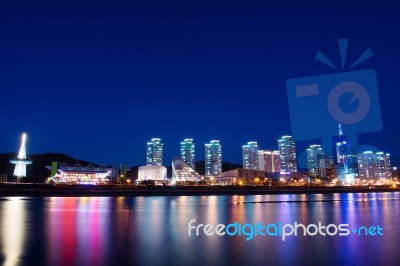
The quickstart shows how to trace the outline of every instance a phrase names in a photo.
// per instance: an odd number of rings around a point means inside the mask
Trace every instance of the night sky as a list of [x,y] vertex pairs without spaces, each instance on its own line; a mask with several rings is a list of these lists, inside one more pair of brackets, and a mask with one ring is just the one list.
[[359,136],[360,142],[373,145],[391,154],[395,165],[400,163],[400,144],[398,119],[400,52],[400,6],[393,1],[266,1],[262,4],[237,3],[213,1],[192,1],[167,3],[148,1],[128,3],[113,1],[67,1],[63,4],[49,2],[17,1],[1,0],[0,8],[0,152],[17,152],[20,135],[25,130],[28,134],[27,154],[53,152],[64,153],[76,158],[102,164],[125,163],[129,165],[145,164],[146,142],[155,136],[161,138],[164,144],[164,164],[169,165],[173,156],[179,155],[179,141],[185,138],[193,138],[196,143],[196,160],[204,160],[204,143],[214,139],[221,140],[224,161],[241,163],[241,146],[248,141],[258,141],[260,149],[277,149],[277,138],[291,133],[291,127],[286,88],[286,79],[338,72],[313,59],[319,49],[336,64],[341,65],[337,39],[349,38],[347,60],[352,63],[369,47],[375,55],[355,69],[375,69],[377,74],[383,130]]

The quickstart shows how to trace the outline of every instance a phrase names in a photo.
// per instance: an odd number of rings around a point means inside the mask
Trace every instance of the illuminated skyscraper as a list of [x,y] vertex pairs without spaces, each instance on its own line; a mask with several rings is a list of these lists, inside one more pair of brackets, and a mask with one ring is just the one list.
[[384,154],[383,152],[377,152],[376,155],[376,164],[377,164],[376,168],[377,172],[376,177],[380,179],[385,178],[391,178],[392,176],[392,170],[391,165],[390,154],[388,153]]
[[244,169],[255,170],[259,170],[258,148],[258,146],[257,142],[248,142],[247,145],[243,145],[242,148],[243,163],[243,167]]
[[307,162],[309,175],[312,177],[316,177],[320,175],[322,174],[320,172],[319,174],[320,164],[320,159],[321,161],[323,155],[323,151],[321,147],[321,145],[310,145],[310,147],[306,149],[307,153]]
[[280,155],[281,167],[281,171],[284,172],[293,173],[297,173],[297,168],[296,149],[295,142],[292,136],[283,136],[282,138],[278,140],[278,146]]
[[154,138],[150,140],[152,141],[147,142],[146,164],[147,166],[156,165],[162,165],[163,159],[163,144],[161,143],[161,139],[157,138]]
[[324,179],[328,180],[332,180],[336,178],[336,171],[334,161],[332,157],[328,156],[322,156],[322,157],[319,161],[319,176],[320,176]]
[[181,159],[194,170],[195,170],[195,145],[193,141],[193,139],[184,139],[184,141],[181,141],[180,144],[180,151]]
[[275,172],[279,172],[281,171],[280,166],[280,158],[279,151],[265,150],[260,150],[258,151],[259,169],[260,171],[264,171],[272,173]]
[[31,160],[27,159],[26,152],[26,140],[27,136],[25,132],[24,134],[23,132],[21,140],[21,145],[19,151],[19,152],[16,158],[10,160],[10,163],[15,164],[14,176],[17,177],[17,181],[22,177],[26,177],[26,165],[30,164],[33,162]]
[[334,149],[336,153],[335,155],[335,159],[336,163],[342,167],[345,174],[346,173],[348,172],[347,156],[348,158],[348,149],[347,136],[343,134],[343,132],[341,124],[339,124],[339,135],[335,137],[334,138],[333,144],[335,145],[335,149]]
[[377,180],[387,178],[391,178],[392,176],[391,171],[390,154],[385,154],[382,152],[373,153],[372,151],[368,151],[358,154],[358,159],[359,179],[375,179]]
[[221,173],[222,171],[222,154],[221,145],[219,140],[213,140],[209,142],[211,143],[206,143],[205,146],[205,175],[208,176],[215,176]]
[[392,172],[393,170],[391,164],[390,154],[388,153],[386,153],[385,156],[385,166],[386,174],[386,178],[391,178],[393,177]]

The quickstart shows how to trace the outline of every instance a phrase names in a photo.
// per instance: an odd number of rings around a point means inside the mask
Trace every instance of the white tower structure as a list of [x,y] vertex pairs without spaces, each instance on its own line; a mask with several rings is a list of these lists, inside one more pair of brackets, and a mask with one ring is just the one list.
[[27,136],[25,132],[24,134],[23,132],[21,140],[21,144],[18,155],[16,158],[10,160],[10,163],[15,164],[15,168],[14,173],[13,175],[17,177],[17,181],[22,177],[26,177],[26,165],[30,164],[33,162],[31,160],[27,159],[26,154],[26,140]]

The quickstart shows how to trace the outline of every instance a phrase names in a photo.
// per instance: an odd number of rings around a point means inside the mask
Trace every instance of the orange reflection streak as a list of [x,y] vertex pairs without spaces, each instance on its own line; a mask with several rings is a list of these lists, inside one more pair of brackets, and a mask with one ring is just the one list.
[[[129,235],[129,227],[131,211],[128,205],[125,205],[127,199],[124,197],[118,197],[115,204],[115,211],[114,215],[115,225],[115,230],[113,233],[116,237],[118,245],[124,246],[126,243],[127,235]],[[121,256],[123,255],[122,253],[122,249],[118,249],[117,252],[121,252]]]
[[236,221],[240,223],[245,223],[246,217],[246,209],[245,205],[246,197],[242,195],[237,195],[236,197],[235,195],[235,200],[236,204],[231,213],[229,222],[234,222]]
[[207,218],[205,222],[213,224],[217,224],[220,222],[218,216],[218,199],[221,199],[221,197],[213,196],[209,196],[207,206],[208,204],[207,213]]

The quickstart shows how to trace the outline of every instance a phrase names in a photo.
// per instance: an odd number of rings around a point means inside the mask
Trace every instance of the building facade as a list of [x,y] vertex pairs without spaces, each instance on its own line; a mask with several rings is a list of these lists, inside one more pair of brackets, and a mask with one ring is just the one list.
[[152,180],[156,182],[157,181],[162,182],[166,180],[167,176],[167,168],[163,166],[159,165],[151,165],[149,166],[140,166],[138,169],[138,181]]
[[209,142],[211,143],[206,143],[205,146],[205,174],[207,177],[211,176],[215,176],[221,173],[222,171],[222,150],[221,145],[219,140],[213,140]]
[[307,160],[308,172],[310,176],[311,177],[315,177],[320,176],[320,171],[319,173],[320,165],[320,161],[323,155],[323,151],[321,145],[310,145],[310,147],[306,149],[307,155]]
[[172,165],[172,182],[174,183],[187,182],[197,182],[201,180],[201,175],[199,174],[191,167],[182,160],[178,158],[173,158]]
[[346,164],[347,162],[347,173],[354,175],[356,177],[358,177],[359,170],[358,169],[358,156],[357,154],[353,154],[350,152],[348,152],[347,159]]
[[358,154],[358,161],[359,179],[372,179],[379,180],[392,177],[390,158],[390,154],[381,152],[374,153],[371,151],[368,151]]
[[190,167],[195,170],[195,144],[192,139],[187,138],[180,142],[180,158]]
[[259,170],[261,171],[265,171],[271,173],[275,172],[279,172],[281,171],[280,166],[280,158],[279,151],[265,150],[259,150],[258,153]]
[[161,143],[161,139],[157,138],[154,138],[150,140],[152,141],[147,142],[146,164],[147,166],[158,165],[162,165],[163,161],[163,144]]
[[319,172],[318,176],[319,176],[328,181],[330,180],[334,180],[336,177],[336,170],[334,160],[332,157],[326,156],[321,156],[323,157],[319,159]]
[[268,178],[267,172],[263,171],[256,170],[252,170],[240,168],[224,172],[218,175],[214,180],[215,184],[234,185],[265,185]]
[[338,129],[338,135],[333,138],[334,149],[335,153],[335,157],[334,157],[336,164],[341,164],[346,165],[347,161],[348,147],[347,139],[347,135],[344,134],[343,131],[341,124],[339,124]]
[[297,164],[296,151],[296,147],[294,139],[290,136],[283,136],[282,138],[278,140],[278,145],[280,157],[281,167],[281,172],[290,173],[297,173]]
[[243,166],[244,169],[253,170],[259,170],[259,166],[258,147],[258,143],[253,141],[252,142],[248,142],[247,144],[242,146],[242,150]]
[[92,185],[107,184],[111,182],[121,175],[119,168],[120,167],[95,166],[92,164],[86,165],[88,166],[83,166],[78,163],[72,166],[70,166],[65,163],[52,162],[52,166],[46,166],[47,169],[51,171],[51,175],[48,181],[57,184],[88,184]]
[[386,178],[392,178],[393,176],[393,170],[391,164],[390,154],[388,153],[386,153],[385,156],[385,160],[386,164],[385,166],[386,174]]

